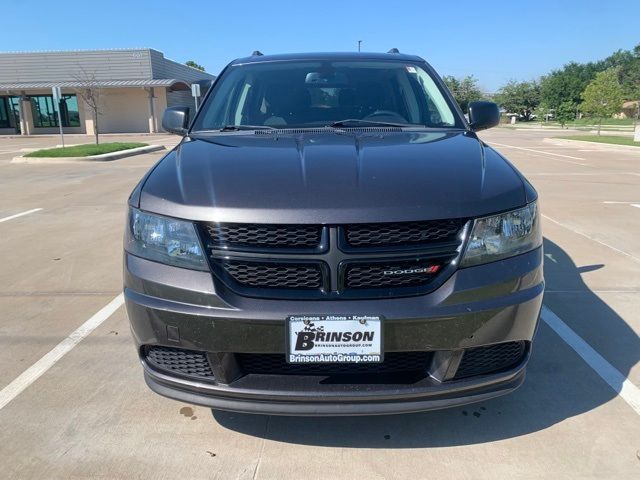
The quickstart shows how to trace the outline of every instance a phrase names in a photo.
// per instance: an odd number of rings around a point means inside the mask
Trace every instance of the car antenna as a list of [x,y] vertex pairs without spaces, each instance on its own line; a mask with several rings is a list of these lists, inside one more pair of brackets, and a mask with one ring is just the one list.
[[263,53],[262,52],[258,50],[254,50],[252,53],[252,56],[263,56]]
[[395,48],[391,48],[387,53],[392,54],[398,54],[400,53],[398,49],[394,47]]

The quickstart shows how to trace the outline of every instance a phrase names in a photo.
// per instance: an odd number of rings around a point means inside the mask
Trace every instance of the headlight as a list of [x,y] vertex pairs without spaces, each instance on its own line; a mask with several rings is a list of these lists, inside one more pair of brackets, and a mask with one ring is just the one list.
[[125,238],[125,250],[134,255],[158,262],[175,266],[200,270],[208,270],[204,256],[194,226],[191,222],[150,214],[131,208],[129,214]]
[[535,249],[542,244],[542,236],[536,202],[533,202],[522,208],[490,217],[476,219],[474,223],[469,241],[461,263],[463,267],[486,263],[513,256]]

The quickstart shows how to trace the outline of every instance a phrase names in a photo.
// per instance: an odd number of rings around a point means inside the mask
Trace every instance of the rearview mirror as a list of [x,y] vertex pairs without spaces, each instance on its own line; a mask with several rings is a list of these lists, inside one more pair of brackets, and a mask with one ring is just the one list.
[[335,72],[311,72],[306,75],[305,80],[305,84],[318,84],[322,86],[333,87],[339,86],[343,86],[348,84],[348,78],[345,73]]
[[164,112],[162,120],[162,128],[168,132],[183,136],[187,133],[189,121],[189,114],[190,110],[189,107],[177,106],[167,108]]
[[470,128],[475,132],[493,127],[499,124],[500,118],[500,112],[496,103],[484,101],[478,101],[469,103],[469,118]]

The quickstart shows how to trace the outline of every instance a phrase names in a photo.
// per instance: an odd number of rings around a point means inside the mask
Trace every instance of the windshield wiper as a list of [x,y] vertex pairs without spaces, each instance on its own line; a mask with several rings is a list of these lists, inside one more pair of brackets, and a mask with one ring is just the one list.
[[326,126],[328,127],[335,128],[345,127],[372,126],[404,127],[421,126],[423,125],[412,124],[406,123],[398,123],[377,121],[362,119],[346,119],[344,120],[336,121]]
[[276,128],[270,126],[246,125],[225,125],[220,131],[224,132],[225,131],[234,131],[255,130],[276,130]]

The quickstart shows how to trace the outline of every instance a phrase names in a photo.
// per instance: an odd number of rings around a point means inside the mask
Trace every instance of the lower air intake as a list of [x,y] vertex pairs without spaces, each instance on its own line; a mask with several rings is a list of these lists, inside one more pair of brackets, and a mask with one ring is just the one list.
[[211,378],[214,376],[205,353],[175,348],[156,346],[148,346],[143,349],[146,361],[149,365],[157,369],[164,370],[185,375],[206,378]]
[[426,372],[431,356],[431,352],[391,352],[385,353],[384,362],[364,364],[288,364],[284,354],[254,354],[242,353],[236,354],[236,358],[245,374],[288,375],[324,375],[386,373]]
[[522,360],[525,354],[526,344],[523,340],[515,342],[508,342],[481,347],[477,347],[466,349],[454,379],[459,379],[479,375],[497,373],[517,366]]

